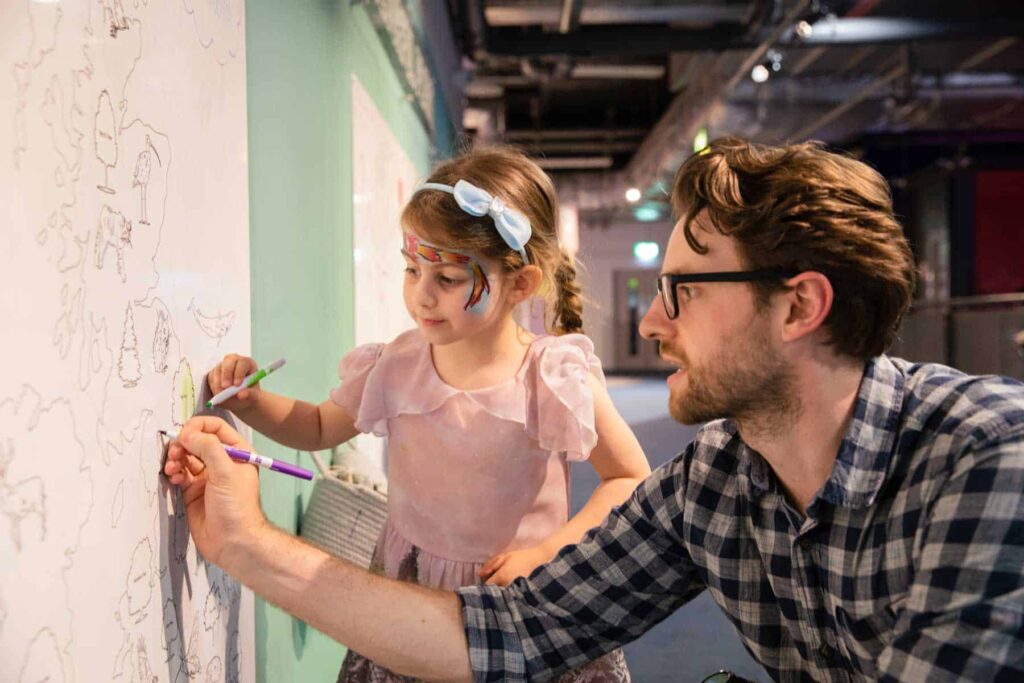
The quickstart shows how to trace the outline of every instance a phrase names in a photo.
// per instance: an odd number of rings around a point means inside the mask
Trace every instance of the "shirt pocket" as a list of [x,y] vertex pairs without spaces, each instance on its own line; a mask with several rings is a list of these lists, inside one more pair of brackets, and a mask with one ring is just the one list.
[[[870,601],[868,605],[862,605],[857,608],[840,605],[835,608],[834,616],[842,634],[841,641],[846,649],[850,659],[862,663],[876,661],[881,652],[892,642],[894,635],[894,627],[906,598],[905,594],[892,599]],[[872,676],[874,671],[863,671],[865,675]]]

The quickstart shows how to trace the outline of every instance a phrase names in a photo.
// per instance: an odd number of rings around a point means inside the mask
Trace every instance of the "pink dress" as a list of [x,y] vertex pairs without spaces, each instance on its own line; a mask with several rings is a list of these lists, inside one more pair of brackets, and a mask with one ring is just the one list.
[[[388,438],[388,519],[375,551],[377,567],[385,575],[439,588],[452,589],[480,582],[477,572],[485,561],[497,553],[535,546],[564,526],[569,514],[569,462],[587,459],[597,441],[592,393],[587,383],[588,373],[605,382],[592,342],[581,334],[535,338],[515,376],[488,388],[461,391],[445,383],[435,371],[430,346],[417,330],[409,330],[390,343],[359,346],[344,357],[339,365],[340,387],[331,391],[331,399],[353,418],[358,431]],[[624,659],[620,650],[560,679],[564,681],[629,681]],[[338,681],[409,681],[349,651]]]

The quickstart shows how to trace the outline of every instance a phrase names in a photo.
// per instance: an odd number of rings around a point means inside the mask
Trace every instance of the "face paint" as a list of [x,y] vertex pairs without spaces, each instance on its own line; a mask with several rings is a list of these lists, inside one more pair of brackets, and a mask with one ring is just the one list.
[[473,275],[473,283],[464,309],[474,313],[481,314],[486,310],[490,290],[490,286],[485,273],[479,263],[469,255],[448,250],[421,242],[417,236],[408,232],[403,232],[405,245],[404,251],[412,258],[417,258],[433,263],[455,264],[463,267]]

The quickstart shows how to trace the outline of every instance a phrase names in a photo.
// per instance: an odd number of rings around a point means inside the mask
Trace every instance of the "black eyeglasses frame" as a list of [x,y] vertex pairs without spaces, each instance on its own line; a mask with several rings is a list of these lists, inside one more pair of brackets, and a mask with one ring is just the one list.
[[701,273],[692,273],[678,274],[670,273],[658,275],[657,286],[668,320],[674,320],[679,316],[678,293],[678,285],[692,283],[725,282],[747,282],[777,279],[787,279],[796,275],[801,271],[790,269],[758,269],[746,271],[728,271]]

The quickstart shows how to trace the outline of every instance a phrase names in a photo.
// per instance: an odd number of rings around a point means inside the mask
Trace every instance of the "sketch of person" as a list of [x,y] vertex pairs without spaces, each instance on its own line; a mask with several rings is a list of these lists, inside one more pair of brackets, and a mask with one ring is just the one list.
[[141,187],[141,215],[140,224],[149,225],[146,207],[146,192],[151,170],[152,156],[156,157],[158,164],[162,165],[158,152],[153,144],[149,135],[145,135],[145,148],[139,153],[133,175],[132,187]]

